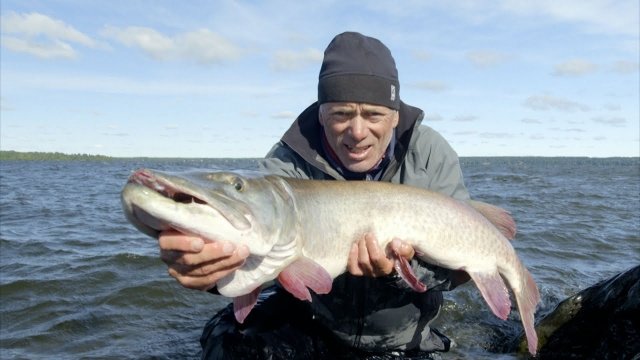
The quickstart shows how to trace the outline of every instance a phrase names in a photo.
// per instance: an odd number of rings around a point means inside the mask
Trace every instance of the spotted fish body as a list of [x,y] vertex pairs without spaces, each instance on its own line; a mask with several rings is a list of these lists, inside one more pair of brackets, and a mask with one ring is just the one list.
[[[382,182],[300,180],[275,176],[249,176],[228,172],[195,172],[171,174],[139,169],[130,178],[122,193],[123,207],[128,220],[145,233],[155,237],[162,230],[173,229],[212,240],[220,239],[248,246],[251,254],[243,266],[218,282],[217,289],[222,295],[234,298],[236,317],[241,323],[254,305],[262,284],[277,279],[287,290],[300,299],[311,300],[309,289],[321,294],[330,292],[332,279],[345,272],[350,248],[365,233],[373,233],[384,248],[394,237],[412,245],[422,261],[450,269],[463,270],[469,274],[496,316],[506,319],[512,308],[505,279],[515,298],[528,341],[529,352],[536,354],[537,338],[534,328],[534,313],[540,296],[533,278],[521,262],[509,241],[515,234],[515,223],[504,210],[484,203],[459,201],[447,196],[419,188]],[[396,260],[398,272],[418,291],[425,290],[399,256]]]

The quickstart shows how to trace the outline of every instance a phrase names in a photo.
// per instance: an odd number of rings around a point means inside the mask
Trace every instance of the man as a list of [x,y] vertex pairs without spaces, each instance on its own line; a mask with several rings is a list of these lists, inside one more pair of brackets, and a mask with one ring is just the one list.
[[[241,326],[235,322],[231,308],[224,309],[207,324],[202,336],[203,358],[243,357],[248,358],[431,358],[433,352],[449,350],[450,340],[428,325],[438,314],[442,301],[441,290],[448,290],[468,280],[466,274],[432,266],[413,258],[414,249],[395,238],[386,250],[379,248],[374,234],[364,234],[352,244],[347,272],[334,280],[331,293],[321,296],[314,294],[312,303],[296,300],[276,284],[262,292],[257,306]],[[386,181],[417,186],[441,192],[462,200],[469,199],[456,154],[442,137],[433,130],[421,124],[423,111],[400,101],[398,76],[394,60],[388,48],[378,40],[353,32],[336,35],[325,51],[318,84],[318,101],[304,110],[260,165],[264,171],[290,177],[315,179]],[[248,255],[248,248],[236,248],[220,239],[205,244],[204,240],[166,231],[159,239],[163,260],[169,265],[169,273],[185,287],[215,292],[215,282],[240,266]],[[393,263],[386,255],[391,249],[410,260],[415,273],[427,286],[428,292],[417,293],[404,284],[394,272]]]

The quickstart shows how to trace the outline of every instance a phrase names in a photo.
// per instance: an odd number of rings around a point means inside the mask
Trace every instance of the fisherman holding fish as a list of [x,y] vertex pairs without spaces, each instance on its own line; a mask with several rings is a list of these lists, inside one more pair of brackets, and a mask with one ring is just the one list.
[[[325,295],[312,294],[312,302],[299,301],[277,284],[262,290],[257,305],[242,324],[237,323],[231,306],[222,310],[207,323],[202,335],[203,359],[243,358],[322,358],[431,359],[449,350],[452,341],[429,325],[439,313],[443,300],[442,291],[450,290],[470,279],[465,272],[446,269],[418,260],[412,247],[396,238],[385,249],[379,246],[374,235],[363,229],[362,237],[343,241],[353,241],[346,272],[335,279],[330,293]],[[317,101],[304,110],[260,164],[264,172],[293,178],[337,180],[369,180],[412,185],[445,194],[459,200],[469,200],[456,153],[442,136],[422,123],[424,112],[401,101],[399,94],[400,87],[395,62],[388,48],[378,40],[355,32],[346,32],[336,36],[326,48],[319,76]],[[217,293],[216,283],[243,264],[250,252],[245,246],[236,247],[222,239],[203,239],[167,230],[158,236],[162,259],[168,265],[169,273],[185,287]],[[427,292],[416,292],[399,277],[389,254],[394,252],[407,259],[416,277],[427,286]]]

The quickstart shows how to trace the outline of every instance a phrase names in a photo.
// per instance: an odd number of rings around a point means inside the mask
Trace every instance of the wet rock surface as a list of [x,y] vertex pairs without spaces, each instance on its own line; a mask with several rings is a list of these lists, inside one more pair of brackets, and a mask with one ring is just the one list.
[[[539,338],[539,359],[640,359],[640,265],[600,282],[560,302],[554,310],[539,321],[536,328]],[[520,344],[520,349],[526,349],[526,344]]]

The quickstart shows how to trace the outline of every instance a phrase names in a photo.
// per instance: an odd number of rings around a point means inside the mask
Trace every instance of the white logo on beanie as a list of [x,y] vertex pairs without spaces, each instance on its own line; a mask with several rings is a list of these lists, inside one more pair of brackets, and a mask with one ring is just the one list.
[[396,97],[396,89],[395,85],[391,84],[390,91],[390,101],[395,101]]

